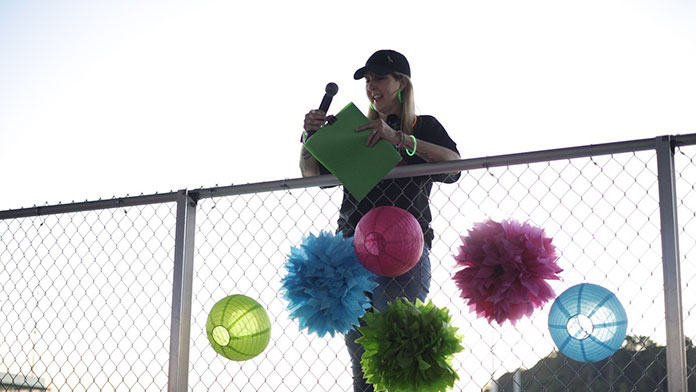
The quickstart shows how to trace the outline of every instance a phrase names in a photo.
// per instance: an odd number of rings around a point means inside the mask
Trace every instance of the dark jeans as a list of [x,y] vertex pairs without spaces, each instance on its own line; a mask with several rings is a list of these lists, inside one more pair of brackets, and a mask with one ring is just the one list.
[[[380,277],[377,278],[378,287],[373,290],[372,297],[372,303],[373,307],[380,311],[385,311],[389,303],[395,299],[400,297],[404,297],[413,303],[417,298],[424,302],[429,291],[431,276],[431,267],[429,257],[429,249],[425,247],[420,260],[410,271],[403,275],[394,278]],[[363,377],[362,368],[360,362],[364,350],[362,346],[354,341],[361,336],[359,331],[354,329],[345,335],[346,344],[351,357],[354,383],[354,392],[374,392],[372,385],[367,384]]]

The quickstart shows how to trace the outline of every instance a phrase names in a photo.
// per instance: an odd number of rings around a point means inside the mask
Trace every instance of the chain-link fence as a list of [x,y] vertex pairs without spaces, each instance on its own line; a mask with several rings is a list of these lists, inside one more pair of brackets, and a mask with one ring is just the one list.
[[[298,323],[290,318],[280,291],[286,258],[307,234],[335,230],[342,192],[331,176],[197,190],[145,197],[0,212],[0,371],[6,379],[53,391],[130,390],[351,391],[350,361],[342,336],[320,338],[299,330]],[[462,176],[455,184],[434,184],[431,200],[435,238],[431,249],[432,281],[429,297],[436,305],[449,308],[466,350],[454,356],[454,367],[460,376],[453,390],[615,390],[626,380],[657,390],[675,390],[696,379],[693,362],[686,366],[684,337],[694,338],[696,302],[694,254],[696,247],[696,156],[694,135],[465,160],[396,170],[390,176],[410,176],[461,169]],[[557,294],[580,282],[598,283],[616,294],[628,314],[628,336],[649,337],[657,353],[647,362],[636,352],[623,363],[612,357],[598,364],[581,364],[558,354],[547,328],[550,303],[516,324],[493,325],[471,313],[451,279],[461,235],[486,218],[523,220],[545,229],[560,253],[561,281],[550,282]],[[257,300],[267,311],[272,323],[271,343],[260,356],[240,363],[224,359],[210,347],[204,328],[211,305],[230,294],[244,294]],[[676,271],[663,261],[667,201],[679,212],[677,232],[681,255]],[[669,194],[670,182],[664,183],[665,162],[675,166],[676,194]],[[658,146],[676,147],[675,153],[660,156]],[[681,286],[681,297],[669,291]]]
[[0,319],[0,370],[10,375],[34,375],[51,390],[161,390],[167,386],[168,347],[170,326],[175,212],[170,203],[133,207],[48,215],[0,221]]

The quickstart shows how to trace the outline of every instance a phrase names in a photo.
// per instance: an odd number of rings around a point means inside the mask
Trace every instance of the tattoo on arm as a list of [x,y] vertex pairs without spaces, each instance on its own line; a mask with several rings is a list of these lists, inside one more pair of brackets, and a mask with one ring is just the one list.
[[304,160],[308,160],[308,159],[312,158],[312,156],[310,152],[305,148],[303,148],[302,153],[302,159]]
[[301,152],[301,158],[299,164],[303,177],[319,175],[319,171],[317,167],[315,159],[312,155],[307,149],[303,148]]

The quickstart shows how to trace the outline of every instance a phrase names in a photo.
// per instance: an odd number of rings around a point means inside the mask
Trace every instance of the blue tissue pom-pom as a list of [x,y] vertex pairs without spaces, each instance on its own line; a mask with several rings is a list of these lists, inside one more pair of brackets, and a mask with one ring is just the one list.
[[363,267],[357,257],[353,248],[352,238],[344,238],[342,234],[335,235],[322,231],[317,238],[312,234],[304,238],[300,247],[293,247],[286,263],[287,274],[282,280],[283,297],[287,300],[290,317],[299,321],[300,330],[307,328],[309,333],[315,333],[322,338],[328,331],[333,337],[336,331],[344,334],[359,324],[359,319],[371,305],[366,293],[372,291],[377,285],[374,279],[375,275]]

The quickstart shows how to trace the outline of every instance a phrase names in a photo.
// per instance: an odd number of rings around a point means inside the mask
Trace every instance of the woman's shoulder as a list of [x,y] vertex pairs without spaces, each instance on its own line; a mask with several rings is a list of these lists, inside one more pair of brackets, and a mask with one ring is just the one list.
[[420,114],[422,115],[417,115],[416,118],[417,123],[422,122],[425,124],[432,123],[439,123],[437,119],[434,116],[425,114],[426,115]]
[[434,116],[430,115],[417,115],[416,125],[414,127],[414,135],[420,139],[446,147],[454,151],[458,151],[456,148],[456,143],[453,141],[444,127]]
[[444,131],[444,127],[442,125],[434,116],[430,115],[417,115],[414,127],[416,131],[420,130],[425,131],[429,131],[440,130]]

